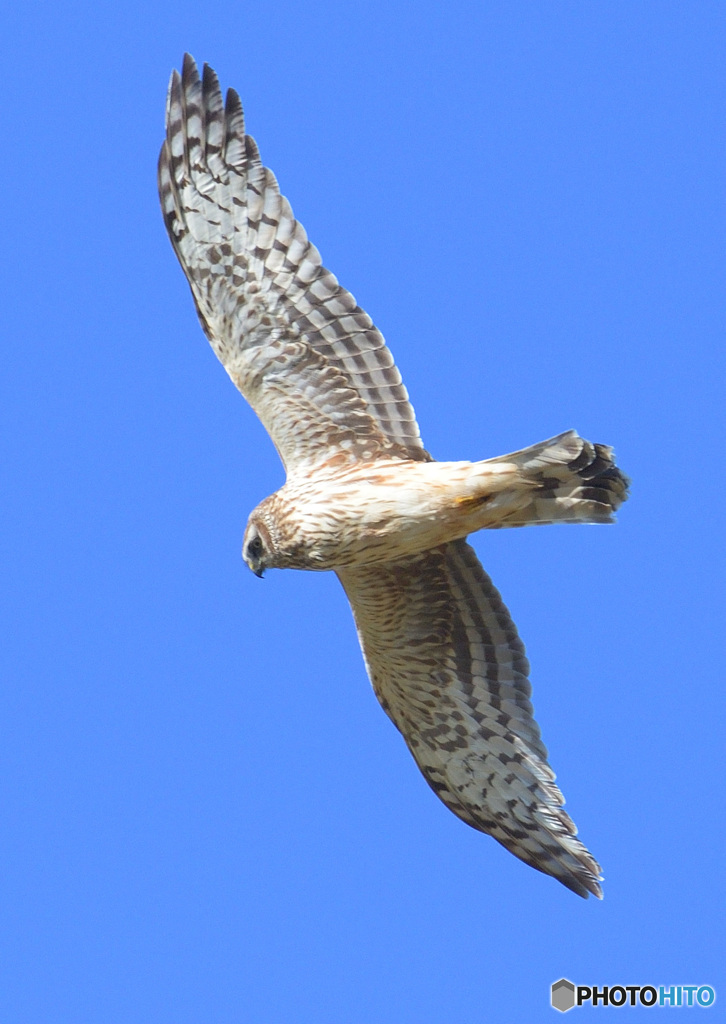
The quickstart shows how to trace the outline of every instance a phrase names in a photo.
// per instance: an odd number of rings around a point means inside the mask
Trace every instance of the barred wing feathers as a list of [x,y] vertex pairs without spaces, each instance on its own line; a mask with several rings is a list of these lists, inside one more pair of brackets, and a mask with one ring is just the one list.
[[337,571],[353,609],[366,665],[378,699],[403,736],[425,778],[444,803],[470,826],[489,834],[528,865],[555,877],[580,896],[601,895],[599,866],[576,836],[577,829],[567,814],[533,716],[528,662],[512,619],[472,548],[463,539],[395,563]]
[[332,274],[322,266],[320,255],[296,220],[271,171],[262,166],[255,141],[245,133],[243,111],[237,94],[230,89],[224,106],[216,74],[205,64],[201,80],[193,59],[186,54],[181,76],[175,70],[169,86],[166,137],[159,160],[159,188],[164,218],[171,240],[190,285],[202,325],[219,359],[267,428],[288,470],[323,462],[339,452],[351,459],[399,458],[427,460],[415,418],[399,373],[379,331]]

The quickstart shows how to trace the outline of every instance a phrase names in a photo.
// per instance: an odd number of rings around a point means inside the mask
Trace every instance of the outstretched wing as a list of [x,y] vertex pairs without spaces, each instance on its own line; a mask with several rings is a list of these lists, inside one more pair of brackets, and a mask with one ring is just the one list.
[[555,781],[530,703],[529,665],[513,621],[472,548],[463,539],[396,563],[337,571],[351,603],[367,668],[378,699],[403,736],[425,778],[444,803],[470,826],[489,834],[530,866],[553,876],[579,895],[601,895],[599,866],[576,836],[576,826],[562,808],[564,801]]
[[181,77],[175,70],[169,86],[166,135],[159,160],[159,189],[164,218],[173,245],[190,285],[202,325],[219,359],[267,428],[288,471],[325,461],[341,453],[350,460],[398,457],[426,461],[415,417],[399,373],[378,329],[327,269],[282,195],[272,172],[262,166],[254,139],[245,134],[243,112],[238,95],[230,89],[225,108],[215,73],[205,65],[201,81],[194,60],[186,54]]

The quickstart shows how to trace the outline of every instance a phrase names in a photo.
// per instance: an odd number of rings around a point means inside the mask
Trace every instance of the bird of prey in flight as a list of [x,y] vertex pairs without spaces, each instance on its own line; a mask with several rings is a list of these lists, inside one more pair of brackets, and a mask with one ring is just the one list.
[[426,452],[406,389],[381,333],[323,263],[245,129],[242,104],[232,89],[223,100],[216,74],[205,64],[202,75],[187,54],[181,74],[174,70],[168,93],[166,132],[159,163],[159,191],[167,230],[190,287],[202,327],[223,366],[268,430],[286,469],[286,484],[251,512],[244,537],[243,558],[257,576],[274,567],[336,571],[351,604],[365,663],[376,694],[436,795],[464,822],[490,835],[528,865],[553,876],[580,896],[601,895],[599,865],[580,841],[550,767],[530,701],[529,665],[514,622],[465,537],[476,530],[550,523],[607,523],[627,495],[627,479],[614,463],[612,449],[567,432],[514,453],[477,462],[437,462]]

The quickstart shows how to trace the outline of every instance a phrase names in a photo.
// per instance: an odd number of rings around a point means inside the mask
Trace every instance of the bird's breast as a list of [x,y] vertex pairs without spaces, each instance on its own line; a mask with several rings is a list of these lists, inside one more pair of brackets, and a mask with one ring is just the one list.
[[471,465],[466,463],[423,463],[392,461],[358,464],[343,470],[292,477],[279,493],[280,547],[285,566],[312,569],[333,569],[398,560],[465,535],[470,531],[463,510],[475,499],[466,493],[465,474],[459,468]]

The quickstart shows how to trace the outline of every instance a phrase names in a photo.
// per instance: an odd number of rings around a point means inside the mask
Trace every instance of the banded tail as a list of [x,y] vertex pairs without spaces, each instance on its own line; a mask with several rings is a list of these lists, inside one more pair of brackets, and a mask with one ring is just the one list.
[[489,528],[509,527],[567,522],[578,523],[614,523],[614,514],[628,496],[629,478],[615,465],[613,449],[609,446],[590,443],[571,430],[514,453],[487,460],[483,465],[517,467],[520,487],[514,483],[506,495],[498,496],[499,514]]

